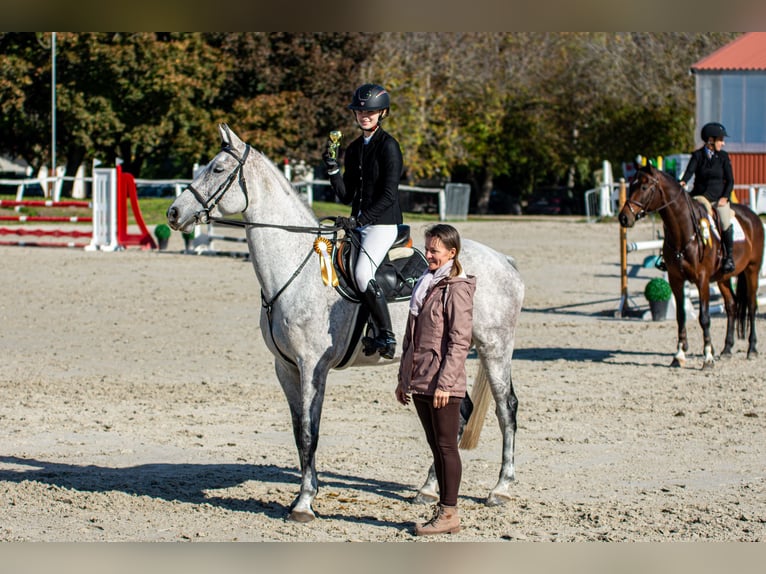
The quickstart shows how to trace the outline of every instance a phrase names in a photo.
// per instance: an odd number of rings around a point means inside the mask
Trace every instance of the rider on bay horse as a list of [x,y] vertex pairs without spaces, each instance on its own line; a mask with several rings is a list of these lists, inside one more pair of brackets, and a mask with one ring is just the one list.
[[705,205],[707,212],[711,213],[711,206],[715,206],[719,216],[723,249],[722,272],[726,274],[733,272],[735,268],[733,260],[733,230],[731,219],[730,199],[734,184],[732,168],[729,156],[723,149],[724,139],[728,135],[722,123],[713,122],[703,125],[701,135],[704,145],[692,153],[691,158],[680,181],[681,186],[685,189],[690,178],[694,175],[694,183],[691,193],[694,198]]

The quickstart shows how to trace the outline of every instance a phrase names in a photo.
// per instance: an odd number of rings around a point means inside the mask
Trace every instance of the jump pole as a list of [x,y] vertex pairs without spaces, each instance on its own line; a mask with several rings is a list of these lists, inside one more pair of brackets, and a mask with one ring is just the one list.
[[[629,315],[628,294],[627,256],[627,229],[621,225],[619,227],[620,249],[621,294],[617,316],[624,317]],[[626,186],[624,177],[619,179],[619,196],[618,200],[620,211],[626,201]]]

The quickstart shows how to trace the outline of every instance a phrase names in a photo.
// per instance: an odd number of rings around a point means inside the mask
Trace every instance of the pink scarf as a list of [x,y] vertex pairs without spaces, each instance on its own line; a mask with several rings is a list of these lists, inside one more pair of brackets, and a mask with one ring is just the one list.
[[418,316],[424,300],[433,285],[439,282],[450,274],[453,264],[451,259],[433,272],[427,271],[419,278],[413,290],[410,305],[410,311],[414,316]]

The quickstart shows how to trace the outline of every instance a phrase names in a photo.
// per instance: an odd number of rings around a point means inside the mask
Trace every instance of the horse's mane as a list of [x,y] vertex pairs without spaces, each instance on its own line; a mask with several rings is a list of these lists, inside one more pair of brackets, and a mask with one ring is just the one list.
[[645,166],[640,167],[638,171],[645,173],[652,177],[656,178],[662,182],[663,187],[669,188],[668,190],[673,192],[682,191],[679,183],[674,176],[649,164]]
[[270,158],[261,151],[253,149],[253,151],[257,151],[258,156],[262,163],[276,180],[279,184],[280,188],[290,197],[295,200],[295,203],[299,204],[302,209],[315,220],[317,219],[313,211],[303,199],[290,182],[285,175]]

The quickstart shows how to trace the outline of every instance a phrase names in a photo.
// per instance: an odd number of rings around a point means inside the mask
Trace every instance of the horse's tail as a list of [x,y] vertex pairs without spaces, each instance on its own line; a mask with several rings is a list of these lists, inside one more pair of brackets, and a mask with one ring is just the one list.
[[735,296],[737,337],[744,340],[746,336],[746,323],[749,312],[749,300],[750,298],[748,282],[744,272],[738,276]]
[[487,372],[482,363],[480,362],[478,371],[475,382],[472,389],[473,401],[473,409],[464,429],[459,445],[459,448],[467,450],[473,449],[477,446],[488,408],[491,401],[491,395]]

